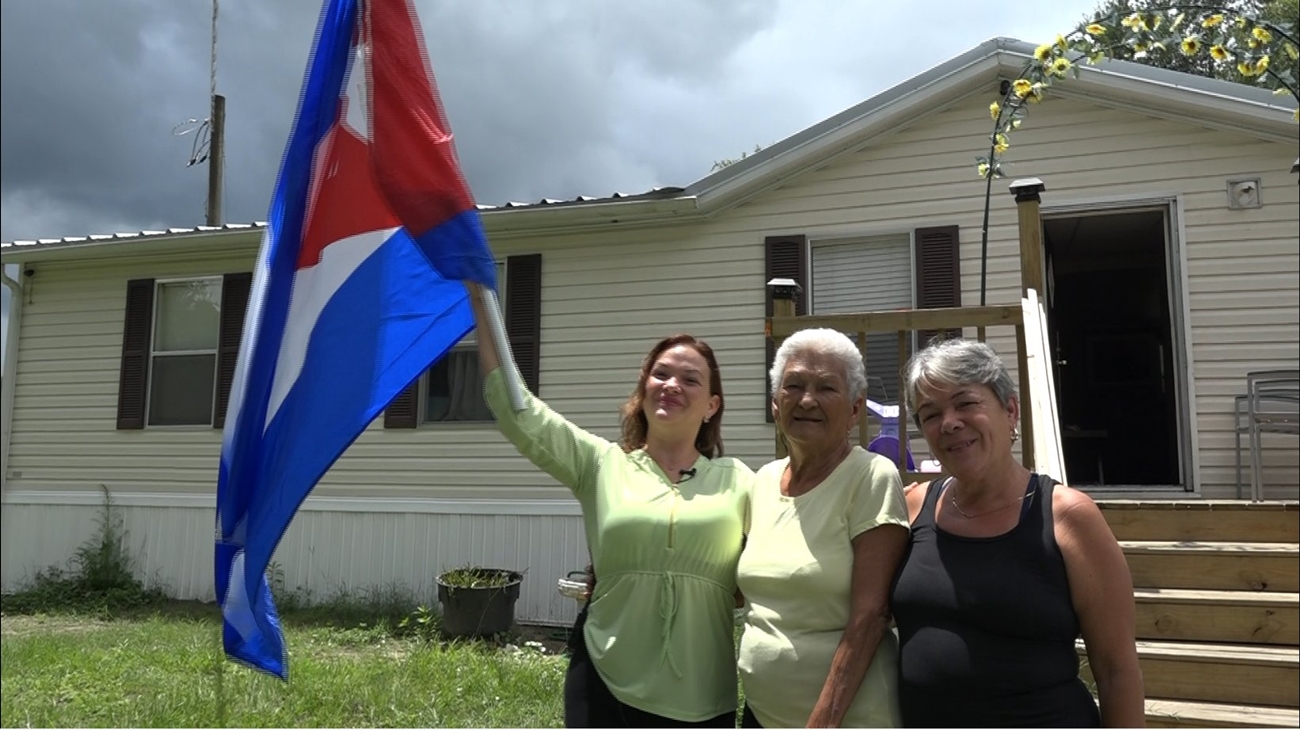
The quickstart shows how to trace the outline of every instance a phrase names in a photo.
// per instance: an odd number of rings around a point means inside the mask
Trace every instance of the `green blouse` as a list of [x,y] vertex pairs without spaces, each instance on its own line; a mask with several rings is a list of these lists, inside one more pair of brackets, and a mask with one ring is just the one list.
[[510,405],[500,368],[487,375],[484,394],[502,432],[534,464],[570,488],[582,507],[586,535],[598,578],[585,627],[586,644],[595,668],[617,700],[638,709],[682,721],[701,721],[736,710],[737,696],[733,613],[736,571],[747,522],[752,471],[736,458],[696,459],[694,475],[674,484],[642,449],[626,454],[619,445],[579,429],[527,392],[525,409],[515,414]]

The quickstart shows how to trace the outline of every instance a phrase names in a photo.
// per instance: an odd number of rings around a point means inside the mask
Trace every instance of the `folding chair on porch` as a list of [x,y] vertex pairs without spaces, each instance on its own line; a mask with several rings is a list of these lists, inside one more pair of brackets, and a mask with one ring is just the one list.
[[1234,402],[1237,496],[1241,499],[1243,483],[1242,437],[1247,436],[1251,462],[1251,501],[1263,501],[1262,466],[1262,433],[1300,434],[1300,369],[1281,369],[1247,373],[1247,394],[1235,396]]

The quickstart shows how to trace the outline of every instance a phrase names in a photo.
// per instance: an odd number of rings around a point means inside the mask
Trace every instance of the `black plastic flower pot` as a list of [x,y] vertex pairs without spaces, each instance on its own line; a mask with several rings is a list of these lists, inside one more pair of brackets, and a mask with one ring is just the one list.
[[514,608],[520,594],[520,587],[523,576],[521,572],[492,568],[461,568],[437,576],[438,598],[442,608],[442,630],[448,637],[480,637],[493,635],[510,630],[514,623]]

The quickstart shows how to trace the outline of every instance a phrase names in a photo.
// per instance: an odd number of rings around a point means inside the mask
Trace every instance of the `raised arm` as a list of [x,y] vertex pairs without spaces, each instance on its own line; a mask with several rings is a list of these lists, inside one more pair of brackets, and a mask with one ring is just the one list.
[[481,372],[485,375],[497,369],[500,365],[500,361],[493,338],[489,335],[488,320],[482,295],[482,286],[476,282],[464,282],[469,295],[478,334],[477,341],[477,348]]
[[488,328],[488,320],[481,288],[477,283],[466,282],[478,332],[477,345],[481,370],[485,376],[484,395],[502,433],[520,452],[537,466],[573,491],[584,504],[594,482],[598,463],[602,455],[615,446],[606,440],[589,433],[567,420],[525,389],[524,393],[525,409],[517,412],[511,407],[497,350]]

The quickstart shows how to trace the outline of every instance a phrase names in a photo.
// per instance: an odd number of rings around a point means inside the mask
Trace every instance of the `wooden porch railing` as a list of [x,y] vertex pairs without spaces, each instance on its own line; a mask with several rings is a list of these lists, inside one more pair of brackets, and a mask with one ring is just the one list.
[[[774,283],[774,316],[767,320],[767,334],[778,347],[785,338],[800,330],[812,328],[831,328],[856,338],[858,348],[865,358],[866,335],[893,332],[899,337],[898,372],[902,371],[910,354],[910,336],[916,332],[936,332],[974,328],[980,342],[985,341],[988,327],[1012,327],[1015,332],[1020,390],[1020,423],[1023,462],[1032,469],[1035,462],[1034,456],[1033,419],[1027,358],[1024,314],[1021,306],[993,306],[870,312],[846,314],[794,316],[794,296],[784,297],[787,292],[793,294],[794,288]],[[905,482],[930,480],[935,474],[911,471],[906,468],[909,442],[909,413],[905,397],[900,393],[898,424],[899,450],[894,459]],[[864,408],[859,423],[859,443],[865,448],[870,441],[866,409]],[[785,456],[785,445],[778,427],[776,438],[776,456]]]
[[[851,314],[795,316],[795,300],[800,284],[788,279],[777,279],[768,283],[773,301],[773,316],[766,321],[766,335],[777,344],[798,330],[819,327],[832,328],[847,334],[856,333],[858,349],[864,353],[867,333],[897,332],[899,344],[898,368],[901,373],[909,354],[909,341],[911,333],[975,328],[980,342],[985,341],[987,327],[1014,327],[1018,362],[1021,445],[1023,463],[1032,470],[1036,468],[1033,402],[1054,404],[1050,369],[1043,369],[1038,380],[1031,377],[1026,332],[1027,319],[1036,328],[1041,327],[1041,312],[1036,305],[1036,292],[1044,292],[1044,279],[1040,195],[1046,187],[1038,177],[1014,181],[1009,187],[1017,205],[1022,294],[1031,303],[1023,305],[963,307],[856,313]],[[906,470],[909,422],[905,396],[900,393],[898,424],[899,432],[899,451],[895,459],[905,483],[931,479],[934,475]],[[1048,471],[1059,480],[1065,481],[1058,430],[1054,413],[1046,413],[1043,456],[1053,467]],[[864,408],[859,427],[859,440],[864,449],[869,443],[866,412]],[[777,457],[785,456],[785,446],[778,427],[776,438]],[[1042,369],[1047,352],[1039,351],[1034,362]],[[1037,344],[1043,347],[1041,329],[1033,333]],[[1040,389],[1035,394],[1030,384]],[[1039,312],[1028,316],[1026,311]]]

